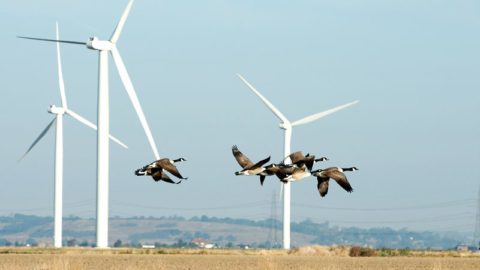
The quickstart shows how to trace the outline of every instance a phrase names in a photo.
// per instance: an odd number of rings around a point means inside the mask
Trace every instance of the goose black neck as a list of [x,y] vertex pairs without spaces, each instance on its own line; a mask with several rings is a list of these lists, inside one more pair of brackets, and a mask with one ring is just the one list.
[[354,167],[349,167],[351,168],[342,168],[343,171],[353,171],[358,170]]

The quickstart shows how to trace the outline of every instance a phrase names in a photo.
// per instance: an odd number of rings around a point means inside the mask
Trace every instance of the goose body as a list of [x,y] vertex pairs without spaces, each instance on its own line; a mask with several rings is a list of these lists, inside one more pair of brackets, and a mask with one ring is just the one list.
[[270,161],[270,157],[267,158],[259,161],[260,162],[255,163],[251,162],[249,158],[240,151],[236,145],[235,144],[232,148],[232,152],[239,165],[243,168],[243,170],[235,172],[235,175],[258,175],[266,170],[263,166],[265,164]]
[[354,171],[359,170],[355,167],[346,168],[334,167],[329,167],[331,168],[322,169],[314,171],[310,174],[317,177],[317,188],[319,192],[321,197],[324,197],[328,193],[329,183],[329,179],[334,179],[342,188],[348,192],[353,192],[353,189],[348,181],[346,175],[343,173],[346,171]]
[[291,181],[297,181],[307,177],[311,175],[311,174],[307,167],[303,166],[299,167],[295,165],[294,166],[282,168],[277,174],[277,178],[278,176],[282,182]]
[[188,178],[183,177],[178,170],[174,164],[175,163],[185,161],[185,159],[183,158],[176,159],[174,160],[166,158],[163,158],[141,168],[135,171],[135,175],[140,176],[151,176],[156,182],[161,180],[170,183],[178,184],[182,181],[175,182],[165,173],[167,172],[183,180]]

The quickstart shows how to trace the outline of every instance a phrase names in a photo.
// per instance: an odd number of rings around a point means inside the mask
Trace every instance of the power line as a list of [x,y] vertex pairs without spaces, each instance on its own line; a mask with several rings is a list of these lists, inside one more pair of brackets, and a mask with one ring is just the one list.
[[271,203],[268,201],[260,201],[241,204],[227,205],[221,206],[207,207],[189,208],[185,208],[179,207],[181,208],[171,207],[161,207],[148,205],[144,205],[126,202],[118,201],[113,201],[114,204],[130,207],[140,208],[147,209],[164,210],[187,211],[211,210],[217,210],[234,209],[251,208],[266,207]]
[[385,220],[381,221],[351,220],[329,220],[327,221],[333,223],[354,224],[393,224],[422,223],[426,223],[442,221],[442,222],[449,221],[459,221],[459,218],[471,218],[473,214],[469,212],[460,213],[453,215],[449,215],[437,216],[422,218],[415,219],[399,220]]
[[336,207],[320,206],[308,204],[293,203],[297,207],[304,208],[323,209],[327,210],[346,211],[398,211],[415,210],[419,210],[439,208],[445,208],[450,207],[463,206],[471,204],[476,200],[473,199],[467,199],[463,200],[460,200],[430,204],[417,205],[398,207],[376,208],[356,208]]

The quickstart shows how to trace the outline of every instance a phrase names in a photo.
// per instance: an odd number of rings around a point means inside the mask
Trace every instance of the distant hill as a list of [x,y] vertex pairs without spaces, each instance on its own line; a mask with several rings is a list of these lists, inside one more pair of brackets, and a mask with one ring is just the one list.
[[[186,219],[182,217],[174,216],[156,218],[152,217],[110,218],[110,246],[115,243],[125,245],[154,244],[158,246],[169,246],[188,245],[194,238],[200,238],[220,246],[227,246],[248,245],[254,247],[269,247],[281,245],[281,221],[268,219],[259,221],[243,219],[221,218],[203,216]],[[302,246],[315,244],[326,245],[362,245],[380,248],[449,249],[464,241],[464,236],[453,234],[446,235],[430,232],[415,232],[404,229],[396,230],[389,228],[379,228],[363,229],[352,227],[344,227],[332,226],[327,222],[319,224],[306,220],[291,225],[292,233],[292,246]],[[53,218],[18,214],[10,216],[0,217],[0,246],[11,245],[52,245],[53,225]],[[95,220],[75,217],[65,217],[63,223],[63,234],[65,245],[82,245],[87,246],[95,243]]]

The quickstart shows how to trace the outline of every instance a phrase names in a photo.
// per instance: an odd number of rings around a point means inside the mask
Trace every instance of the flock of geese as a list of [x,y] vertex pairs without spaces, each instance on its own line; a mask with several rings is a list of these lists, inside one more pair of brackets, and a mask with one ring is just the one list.
[[[328,193],[330,179],[335,180],[342,188],[348,192],[354,191],[343,172],[347,171],[354,171],[359,170],[355,167],[344,168],[338,167],[330,167],[323,169],[313,170],[314,164],[318,162],[327,161],[327,157],[316,158],[315,155],[305,155],[300,151],[295,152],[286,157],[279,163],[273,163],[265,166],[270,160],[270,156],[264,159],[254,163],[234,145],[232,148],[233,155],[238,163],[243,169],[234,173],[237,175],[256,175],[260,177],[260,184],[263,185],[266,177],[275,175],[281,182],[286,183],[290,181],[297,181],[313,175],[317,180],[317,188],[322,198]],[[135,171],[135,175],[140,176],[150,176],[156,181],[162,181],[173,184],[179,184],[184,180],[189,179],[182,176],[175,165],[175,163],[186,161],[183,157],[174,160],[166,158],[155,161]],[[175,182],[168,176],[167,172],[180,179],[179,181]],[[285,164],[289,158],[291,163]]]
[[[359,170],[355,167],[346,168],[336,167],[331,167],[324,169],[313,170],[313,167],[316,162],[327,161],[326,157],[317,158],[313,155],[309,154],[305,155],[300,151],[295,152],[284,158],[284,160],[279,163],[274,163],[264,166],[266,164],[270,161],[270,157],[259,161],[256,163],[251,162],[249,158],[240,151],[235,144],[232,148],[232,152],[239,165],[242,167],[242,170],[235,172],[235,175],[256,175],[260,176],[260,184],[263,185],[266,177],[274,175],[281,181],[285,183],[289,181],[297,181],[305,178],[309,176],[313,176],[317,178],[317,188],[322,198],[328,193],[329,181],[331,179],[335,180],[342,188],[348,192],[352,192],[353,190],[344,173],[346,171],[354,171]],[[290,159],[291,164],[286,164],[286,160]]]

